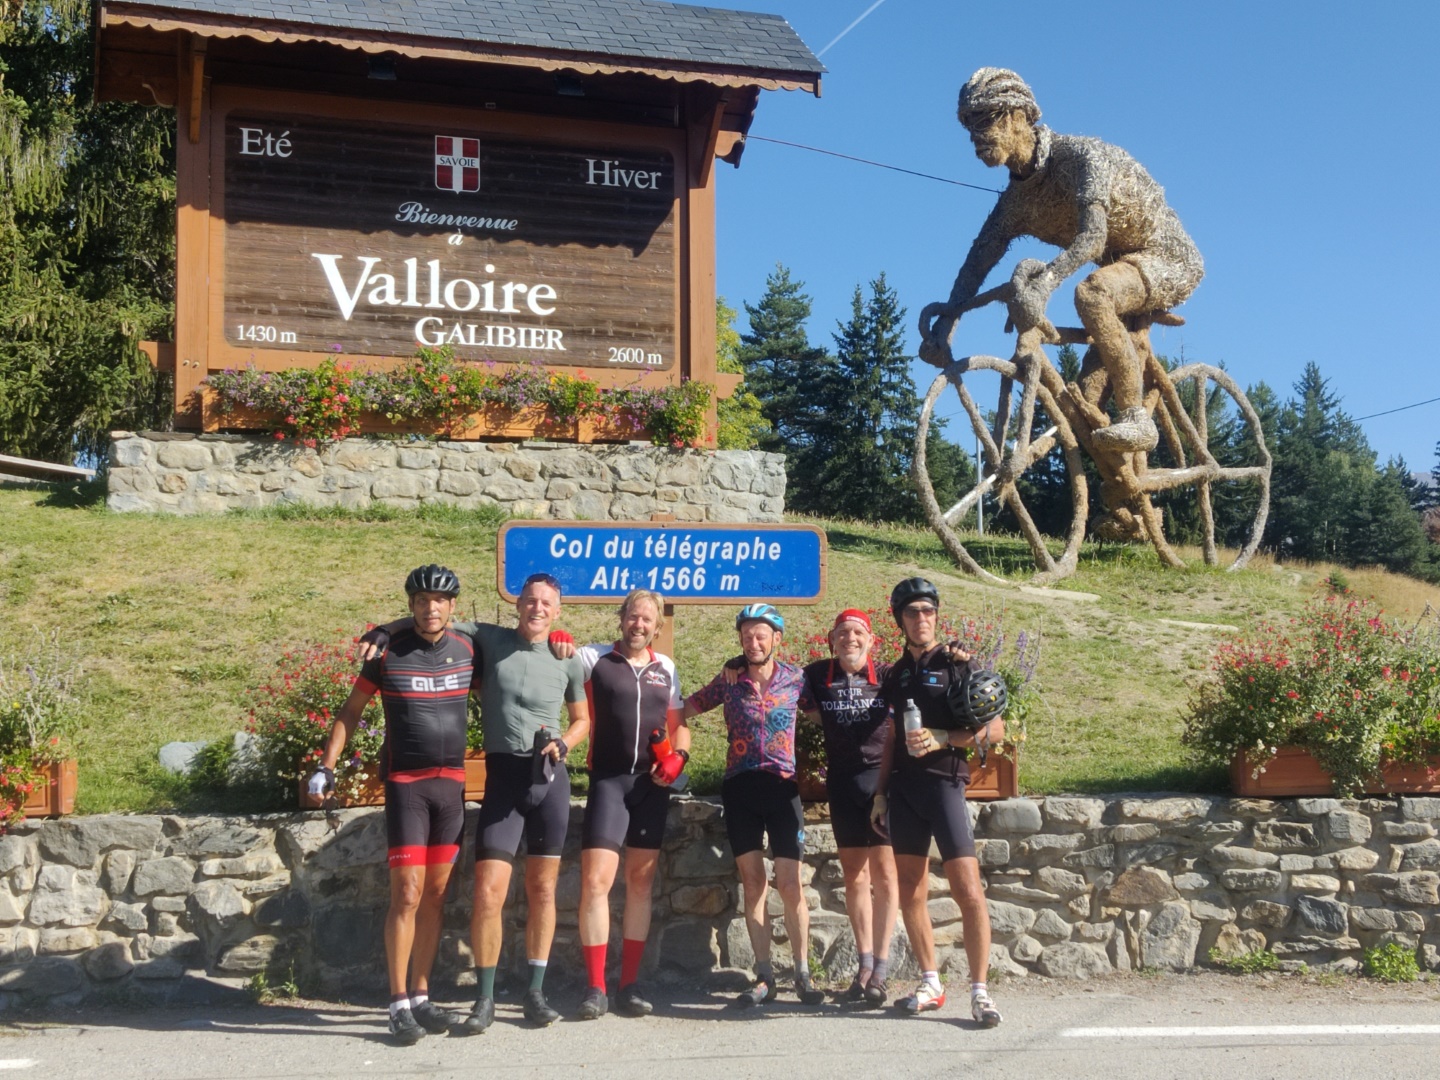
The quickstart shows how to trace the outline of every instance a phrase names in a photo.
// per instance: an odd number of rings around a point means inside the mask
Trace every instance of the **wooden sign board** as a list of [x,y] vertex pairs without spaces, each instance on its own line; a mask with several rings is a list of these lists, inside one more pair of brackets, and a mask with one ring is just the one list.
[[514,361],[626,371],[672,371],[679,359],[678,177],[674,153],[658,145],[623,145],[598,137],[553,141],[484,129],[441,114],[428,123],[396,123],[241,109],[223,114],[223,185],[215,201],[223,219],[223,344],[257,354],[338,353],[358,357],[405,357],[422,345],[451,347],[459,360]]

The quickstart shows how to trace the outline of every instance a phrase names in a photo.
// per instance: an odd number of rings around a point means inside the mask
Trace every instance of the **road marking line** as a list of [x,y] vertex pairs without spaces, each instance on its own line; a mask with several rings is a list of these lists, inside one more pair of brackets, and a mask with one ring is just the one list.
[[34,1067],[38,1063],[36,1059],[27,1059],[0,1059],[0,1071],[7,1070],[16,1070]]
[[1268,1036],[1299,1037],[1325,1035],[1440,1035],[1440,1025],[1432,1024],[1405,1025],[1401,1024],[1339,1024],[1335,1025],[1269,1025],[1162,1027],[1105,1027],[1064,1029],[1059,1036],[1066,1038],[1172,1038],[1234,1036]]

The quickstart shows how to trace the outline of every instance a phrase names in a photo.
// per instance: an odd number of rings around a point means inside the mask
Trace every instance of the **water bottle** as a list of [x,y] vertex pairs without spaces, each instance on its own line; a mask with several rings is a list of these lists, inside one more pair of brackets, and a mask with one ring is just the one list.
[[[920,711],[912,699],[907,699],[905,709],[902,715],[904,731],[908,737],[909,732],[919,731],[923,726]],[[906,748],[909,753],[914,754],[907,739]]]
[[649,749],[652,757],[652,761],[658,763],[663,761],[673,753],[672,746],[666,731],[658,729],[651,733],[649,740]]

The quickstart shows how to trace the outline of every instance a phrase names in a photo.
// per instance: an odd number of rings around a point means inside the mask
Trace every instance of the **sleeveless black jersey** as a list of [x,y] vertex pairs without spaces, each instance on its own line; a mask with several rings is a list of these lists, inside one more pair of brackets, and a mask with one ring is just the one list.
[[395,633],[385,655],[364,663],[355,685],[381,695],[386,727],[381,759],[381,777],[387,779],[424,770],[463,770],[467,736],[467,702],[474,670],[474,649],[468,638],[448,628],[437,642],[430,643],[409,628]]
[[647,664],[637,668],[610,645],[582,647],[577,654],[585,673],[585,686],[592,718],[590,766],[594,775],[601,776],[646,772],[652,765],[648,742],[653,731],[667,732],[667,713],[684,709],[674,662],[668,656],[650,651]]

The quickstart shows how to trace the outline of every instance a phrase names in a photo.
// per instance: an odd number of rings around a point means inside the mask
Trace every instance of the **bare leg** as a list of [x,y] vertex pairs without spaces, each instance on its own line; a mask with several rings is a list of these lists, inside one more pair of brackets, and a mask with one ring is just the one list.
[[581,945],[588,946],[608,944],[609,935],[609,894],[614,882],[620,859],[619,854],[603,848],[588,848],[581,852],[581,890],[579,920]]
[[932,926],[928,911],[929,858],[925,856],[895,855],[900,910],[909,939],[911,949],[922,971],[937,971]]
[[809,931],[808,907],[805,902],[800,876],[800,862],[794,859],[775,858],[776,887],[783,901],[785,925],[791,944],[796,970],[808,969]]
[[977,858],[962,857],[946,861],[944,867],[953,897],[961,909],[963,921],[963,941],[969,967],[971,982],[987,982],[989,952],[991,940],[991,927]]
[[416,935],[417,913],[420,909],[425,866],[407,865],[390,869],[390,903],[384,926],[384,936],[390,993],[395,996],[408,993],[407,976]]
[[873,942],[871,876],[867,848],[840,848],[838,852],[843,874],[847,914],[851,924],[858,953],[874,953]]
[[443,907],[453,864],[434,864],[422,868],[424,877],[419,908],[416,915],[411,960],[410,991],[428,994],[428,978],[437,955],[443,920]]
[[770,959],[770,935],[766,913],[768,886],[765,874],[763,855],[759,850],[736,856],[736,864],[744,892],[743,902],[746,925],[757,965],[768,963]]
[[637,849],[627,849],[625,863],[626,896],[622,925],[623,938],[633,941],[645,941],[648,937],[652,914],[651,890],[658,864],[659,850]]
[[890,846],[877,846],[868,849],[869,869],[873,887],[873,952],[877,960],[887,960],[899,908],[899,890],[895,856]]
[[526,933],[527,959],[544,961],[548,959],[554,935],[556,920],[555,894],[560,864],[560,857],[542,856],[528,856],[526,860],[525,883],[528,906]]
[[504,903],[509,888],[512,872],[512,865],[508,860],[487,859],[477,862],[475,890],[472,918],[472,946],[477,967],[494,967],[498,964],[503,936],[502,920]]

